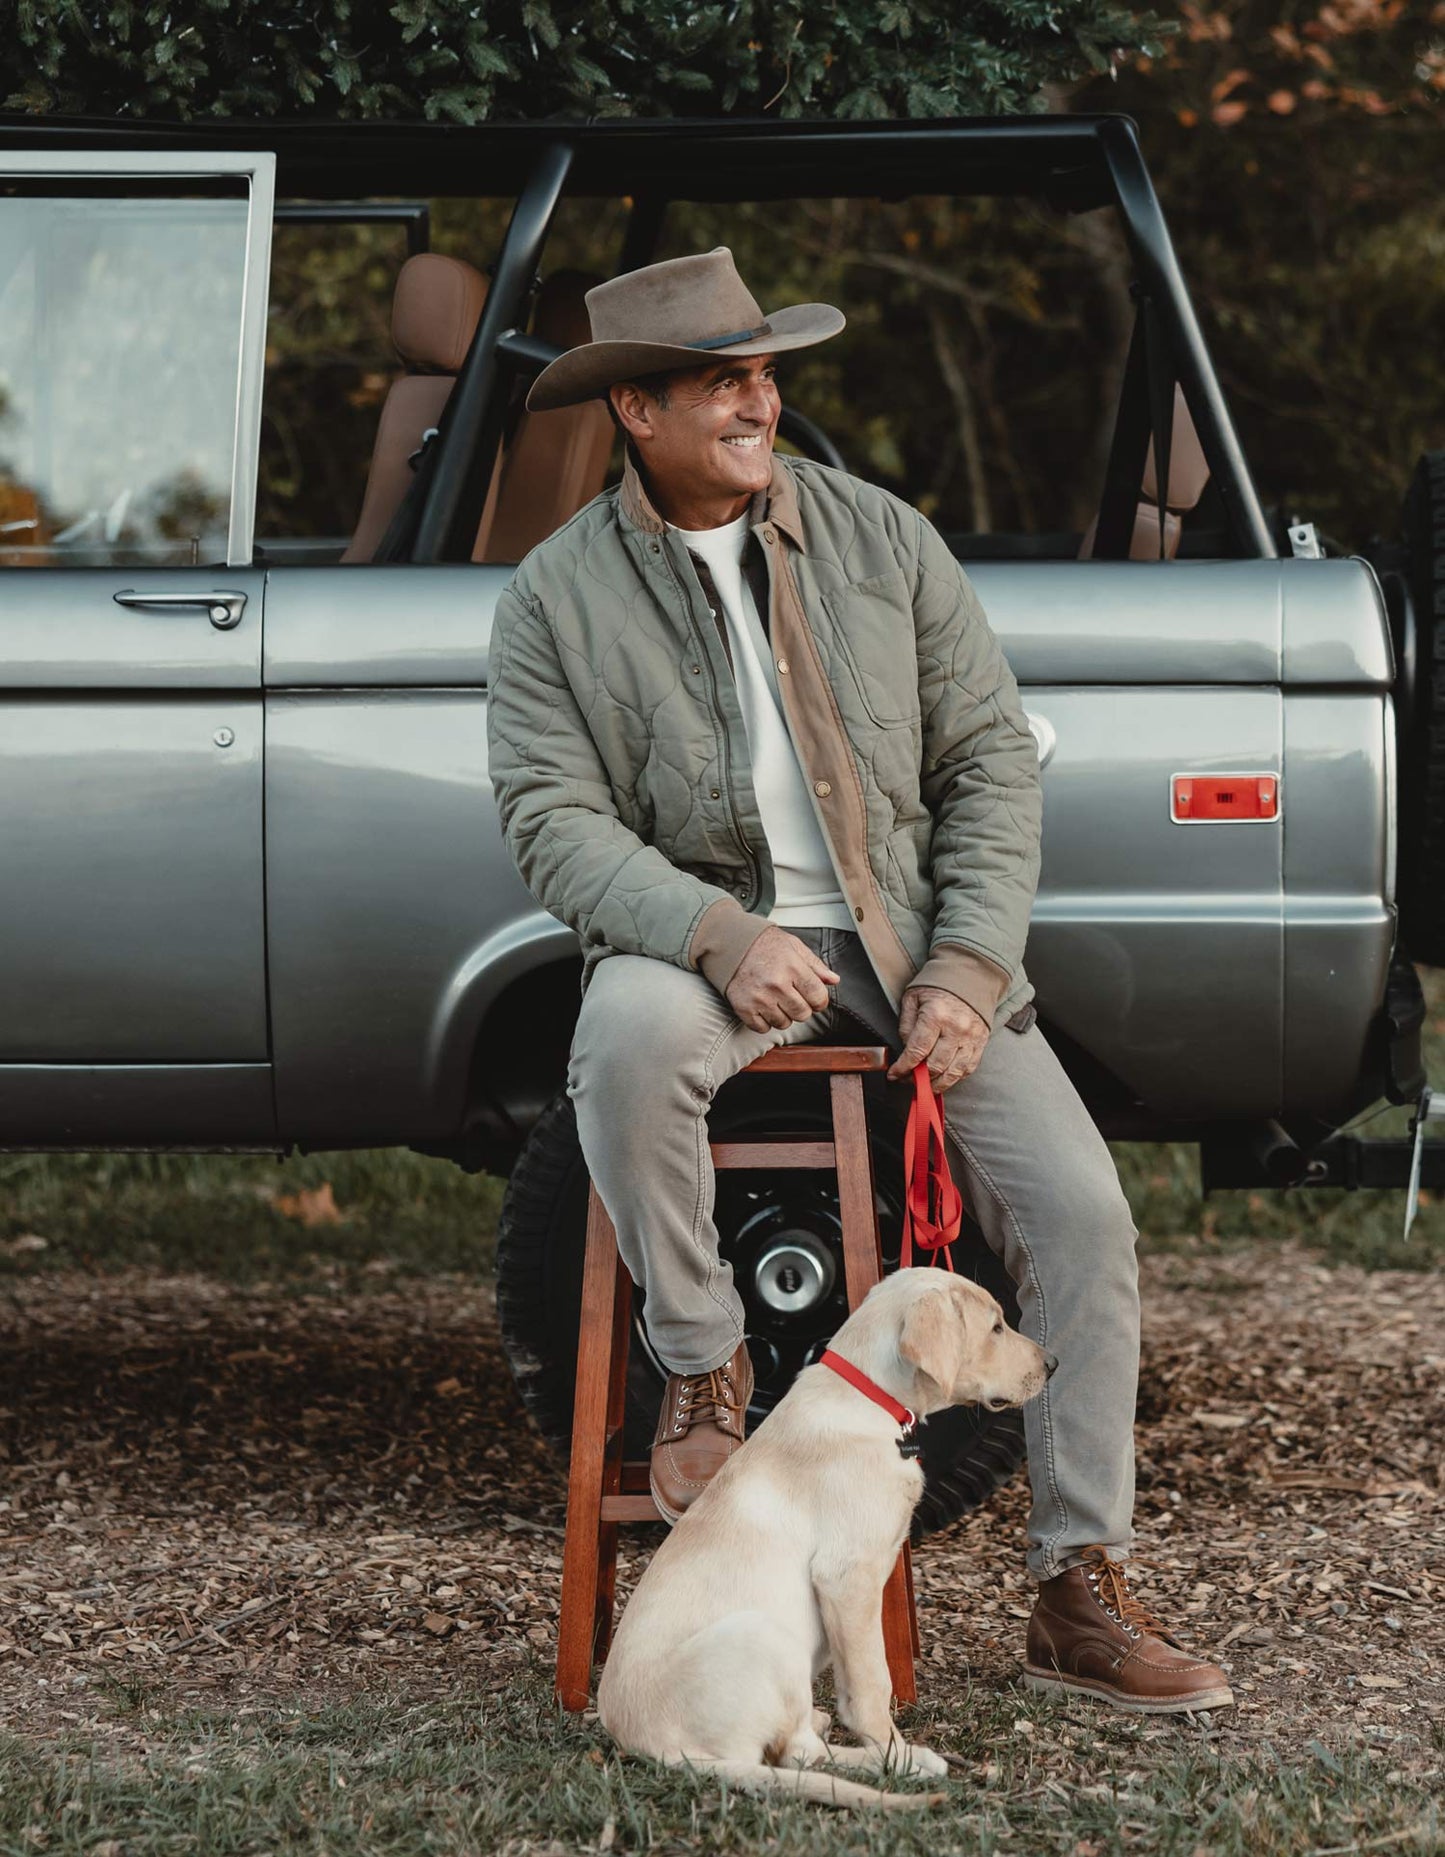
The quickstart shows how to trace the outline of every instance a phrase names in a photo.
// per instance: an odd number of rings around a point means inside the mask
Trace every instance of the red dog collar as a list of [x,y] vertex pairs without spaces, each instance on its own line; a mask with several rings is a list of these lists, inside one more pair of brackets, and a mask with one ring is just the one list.
[[903,1435],[898,1442],[905,1455],[916,1455],[918,1447],[906,1444],[918,1423],[917,1415],[909,1408],[894,1398],[852,1363],[830,1349],[826,1349],[820,1357],[820,1363],[828,1367],[889,1414],[901,1426]]

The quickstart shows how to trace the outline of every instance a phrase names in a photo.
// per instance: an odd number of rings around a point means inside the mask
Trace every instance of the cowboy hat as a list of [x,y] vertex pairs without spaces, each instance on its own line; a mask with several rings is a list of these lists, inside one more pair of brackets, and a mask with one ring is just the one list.
[[711,251],[654,263],[592,287],[586,294],[592,340],[560,355],[539,374],[526,397],[528,411],[554,410],[598,396],[615,383],[658,372],[702,366],[717,358],[766,354],[817,344],[841,331],[846,320],[840,310],[824,304],[793,305],[765,316],[737,273],[731,250],[721,245]]

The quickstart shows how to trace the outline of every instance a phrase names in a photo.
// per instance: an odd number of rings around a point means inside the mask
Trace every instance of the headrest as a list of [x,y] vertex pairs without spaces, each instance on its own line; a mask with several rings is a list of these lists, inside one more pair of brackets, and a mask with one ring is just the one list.
[[488,280],[469,263],[437,253],[425,252],[408,257],[397,276],[392,309],[392,340],[399,353],[413,368],[455,375],[460,369],[477,326],[488,291]]
[[[1210,475],[1198,435],[1186,403],[1182,386],[1175,383],[1173,424],[1170,441],[1170,464],[1168,493],[1164,500],[1166,507],[1177,511],[1191,511],[1199,501]],[[1151,502],[1157,497],[1154,448],[1151,436],[1142,481],[1142,497]]]

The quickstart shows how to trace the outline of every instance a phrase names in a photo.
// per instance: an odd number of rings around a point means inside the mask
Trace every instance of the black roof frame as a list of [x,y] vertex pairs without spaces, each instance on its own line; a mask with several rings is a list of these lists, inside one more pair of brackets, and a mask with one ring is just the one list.
[[[668,199],[759,200],[805,197],[903,197],[916,192],[1036,196],[1065,211],[1115,206],[1133,258],[1136,295],[1167,350],[1168,378],[1181,384],[1237,548],[1244,555],[1274,557],[1277,552],[1212,365],[1139,144],[1136,124],[1125,115],[1008,117],[851,124],[743,120],[562,122],[460,126],[409,123],[245,122],[217,119],[178,123],[0,115],[0,164],[7,147],[89,149],[98,153],[166,149],[275,151],[278,198],[351,201],[361,194],[512,195],[517,203],[494,264],[484,312],[435,442],[424,505],[399,555],[414,560],[468,560],[514,380],[535,370],[543,356],[523,332],[547,230],[562,196],[634,197],[641,222]],[[1100,536],[1112,554],[1126,533],[1123,478],[1142,464],[1150,420],[1120,403],[1120,421],[1130,438],[1110,455],[1111,509],[1101,513]],[[1158,355],[1153,356],[1154,390],[1162,378]]]

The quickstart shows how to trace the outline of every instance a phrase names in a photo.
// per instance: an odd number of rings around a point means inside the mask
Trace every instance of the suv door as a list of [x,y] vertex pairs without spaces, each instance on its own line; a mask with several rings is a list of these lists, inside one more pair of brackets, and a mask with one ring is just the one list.
[[260,672],[264,578],[250,563],[274,173],[273,155],[16,153],[0,155],[0,770],[0,1143],[264,1142],[273,1130],[265,989]]

